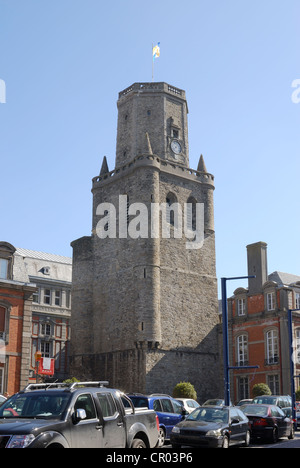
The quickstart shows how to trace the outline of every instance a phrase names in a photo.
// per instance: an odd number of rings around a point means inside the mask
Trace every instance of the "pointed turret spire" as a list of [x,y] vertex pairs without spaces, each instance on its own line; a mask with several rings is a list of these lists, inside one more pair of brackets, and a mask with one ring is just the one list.
[[106,156],[104,156],[101,168],[100,175],[101,176],[102,176],[108,173],[109,171],[107,160]]
[[197,171],[202,172],[208,173],[207,172],[206,166],[205,164],[203,155],[201,154],[198,165],[197,170]]
[[150,138],[148,132],[146,132],[146,137],[147,149],[147,153],[152,155],[153,153],[151,145]]

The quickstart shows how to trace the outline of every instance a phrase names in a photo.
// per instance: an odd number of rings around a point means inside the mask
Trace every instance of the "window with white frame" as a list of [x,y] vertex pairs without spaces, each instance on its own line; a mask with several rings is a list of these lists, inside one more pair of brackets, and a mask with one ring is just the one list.
[[239,400],[249,399],[250,396],[249,391],[249,379],[246,375],[246,377],[239,377],[238,380],[238,396]]
[[273,292],[269,293],[267,293],[267,309],[268,311],[272,311],[275,310],[275,293]]
[[296,309],[300,309],[300,293],[296,293]]
[[33,303],[39,303],[39,289],[33,293]]
[[279,348],[278,331],[274,329],[272,329],[266,333],[266,348],[267,346],[266,353],[266,364],[270,365],[279,363]]
[[56,290],[55,293],[55,305],[57,306],[61,306],[61,292],[60,290]]
[[6,333],[7,317],[7,309],[3,307],[0,306],[0,339],[6,341],[7,337]]
[[50,358],[51,356],[51,343],[47,341],[41,341],[41,349],[42,357],[45,358]]
[[245,316],[246,314],[246,299],[244,298],[242,299],[238,299],[237,303],[238,307],[238,316]]
[[0,258],[0,279],[8,279],[8,260]]
[[44,304],[51,305],[51,290],[49,289],[45,289],[44,292]]
[[42,323],[41,326],[41,335],[47,336],[51,336],[51,325],[48,323]]
[[279,375],[268,375],[267,378],[267,384],[269,387],[271,391],[272,395],[278,395],[280,394]]
[[296,363],[299,364],[300,364],[300,328],[297,328],[296,331]]
[[237,337],[237,357],[238,365],[240,366],[247,365],[248,363],[248,338],[246,334],[244,334]]

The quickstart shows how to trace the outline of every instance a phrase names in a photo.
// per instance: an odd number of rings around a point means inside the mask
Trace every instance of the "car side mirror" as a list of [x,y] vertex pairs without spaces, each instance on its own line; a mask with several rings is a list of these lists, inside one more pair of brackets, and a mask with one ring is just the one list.
[[182,411],[181,412],[182,416],[187,416],[189,414],[187,410],[183,407],[182,406]]
[[240,421],[238,419],[234,418],[233,420],[232,418],[231,424],[238,424]]
[[86,416],[86,411],[83,409],[77,409],[76,412],[75,416],[76,422],[78,422],[82,420],[86,419],[87,415]]

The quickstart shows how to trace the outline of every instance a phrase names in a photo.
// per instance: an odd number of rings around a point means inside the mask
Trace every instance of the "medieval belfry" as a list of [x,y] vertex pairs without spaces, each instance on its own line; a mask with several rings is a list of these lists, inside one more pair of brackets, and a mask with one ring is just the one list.
[[[200,400],[219,395],[218,314],[218,302],[215,260],[214,205],[214,178],[207,170],[201,155],[197,170],[189,168],[188,111],[185,91],[162,82],[158,83],[136,83],[119,93],[117,139],[115,169],[109,170],[105,156],[99,176],[93,178],[93,214],[92,235],[72,242],[73,254],[71,369],[72,375],[81,379],[109,380],[110,385],[128,392],[170,392],[179,381],[188,381],[194,384]],[[155,213],[158,219],[160,230],[153,229]],[[166,225],[169,235],[163,235],[161,227]]]

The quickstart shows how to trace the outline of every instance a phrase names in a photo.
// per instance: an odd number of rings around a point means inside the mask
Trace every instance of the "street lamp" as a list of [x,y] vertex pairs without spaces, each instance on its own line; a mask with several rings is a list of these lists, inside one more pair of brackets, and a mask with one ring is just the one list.
[[289,309],[288,312],[288,323],[289,337],[290,359],[290,376],[291,380],[292,412],[292,418],[294,422],[295,428],[296,429],[297,428],[296,413],[296,401],[295,382],[295,378],[300,376],[295,376],[294,373],[294,361],[293,356],[294,352],[293,347],[293,337],[292,316],[293,312],[300,312],[300,309]]
[[229,351],[228,328],[228,317],[227,294],[227,281],[236,280],[240,280],[244,279],[255,278],[255,276],[243,276],[241,277],[221,278],[222,300],[222,314],[223,336],[223,348],[224,370],[224,394],[225,406],[230,406],[230,379],[229,372],[230,370],[245,369],[256,369],[260,366],[230,366],[229,359]]

